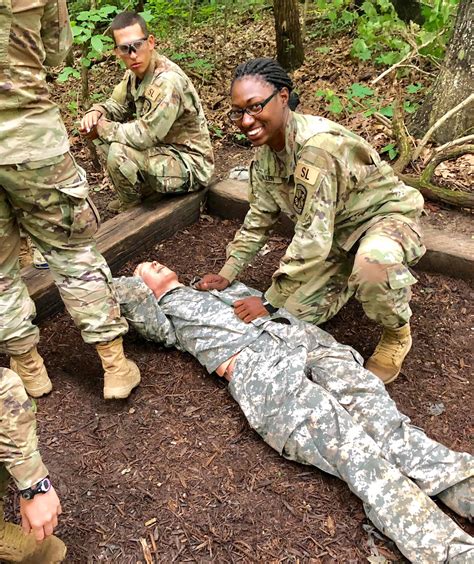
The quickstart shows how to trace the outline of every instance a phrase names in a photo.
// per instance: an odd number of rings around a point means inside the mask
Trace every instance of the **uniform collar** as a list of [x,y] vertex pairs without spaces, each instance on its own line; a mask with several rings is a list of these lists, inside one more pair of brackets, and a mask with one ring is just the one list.
[[292,176],[296,165],[298,147],[297,144],[297,123],[294,112],[290,110],[287,122],[285,128],[285,149],[278,154],[266,145],[258,149],[256,158],[263,173],[269,177],[278,177],[288,179]]
[[131,89],[132,95],[136,98],[143,95],[147,87],[152,83],[154,76],[156,67],[159,65],[160,55],[155,51],[154,51],[150,60],[150,63],[144,76],[140,83],[137,85],[139,79],[132,71],[128,71],[132,73],[131,81]]

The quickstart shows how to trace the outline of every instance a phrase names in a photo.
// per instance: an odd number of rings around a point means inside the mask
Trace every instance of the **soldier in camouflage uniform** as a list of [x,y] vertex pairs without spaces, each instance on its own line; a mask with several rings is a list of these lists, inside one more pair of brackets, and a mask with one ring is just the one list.
[[111,273],[104,259],[97,251],[93,236],[98,227],[99,216],[88,196],[88,186],[84,171],[77,166],[70,154],[67,134],[57,106],[50,100],[45,78],[45,65],[58,65],[71,47],[71,32],[65,0],[7,0],[0,3],[0,352],[11,355],[11,366],[21,377],[29,394],[38,397],[49,392],[52,386],[43,362],[36,348],[39,338],[38,328],[32,324],[35,314],[35,307],[21,278],[18,258],[20,250],[20,226],[46,258],[64,303],[87,343],[95,343],[105,371],[104,394],[107,398],[126,397],[140,380],[138,368],[124,356],[121,336],[128,331],[128,324],[121,315],[112,284]]
[[[42,461],[38,448],[35,426],[35,419],[32,402],[27,396],[21,381],[17,374],[8,369],[0,367],[0,562],[28,562],[32,564],[50,564],[63,561],[66,553],[66,546],[52,534],[61,513],[61,506],[57,495],[49,480],[48,471]],[[4,522],[4,498],[6,493],[10,474],[21,493],[20,508],[22,519],[22,527]]]
[[474,557],[474,539],[460,529],[428,496],[436,496],[460,514],[467,517],[474,515],[474,458],[466,453],[457,453],[428,438],[422,430],[411,425],[409,418],[399,412],[379,379],[363,368],[361,356],[350,347],[339,344],[328,334],[314,325],[301,321],[282,309],[246,324],[234,314],[232,305],[235,301],[260,294],[236,282],[223,291],[200,292],[179,283],[176,274],[157,262],[139,264],[133,277],[118,278],[115,282],[124,315],[141,335],[148,339],[189,352],[210,372],[214,371],[230,380],[229,391],[242,409],[249,423],[271,447],[288,459],[311,465],[342,479],[363,502],[367,515],[377,527],[395,542],[402,553],[413,562],[472,562]]
[[265,306],[260,299],[253,298],[237,304],[236,313],[246,321],[265,314],[268,308],[283,306],[299,318],[318,325],[334,316],[353,294],[362,305],[367,316],[383,326],[382,340],[366,366],[387,383],[395,379],[411,346],[410,326],[410,287],[416,281],[409,269],[424,253],[418,221],[423,205],[421,193],[399,181],[388,164],[380,160],[376,151],[360,137],[341,126],[324,118],[293,113],[288,107],[294,107],[291,80],[276,61],[269,59],[256,59],[238,66],[233,82],[231,118],[257,149],[250,171],[249,201],[250,209],[241,228],[227,250],[227,261],[218,275],[210,274],[203,277],[201,289],[222,289],[235,278],[261,248],[282,211],[295,222],[295,233],[265,295]]
[[111,31],[116,45],[115,52],[127,67],[124,78],[113,91],[112,97],[102,104],[97,104],[83,117],[80,131],[101,140],[100,148],[106,155],[108,173],[119,197],[108,206],[113,212],[126,209],[138,203],[142,198],[155,193],[179,193],[196,190],[208,184],[213,171],[213,153],[206,121],[200,99],[189,78],[176,64],[154,51],[155,43],[153,36],[149,34],[143,18],[134,12],[123,12],[115,17],[111,25]]

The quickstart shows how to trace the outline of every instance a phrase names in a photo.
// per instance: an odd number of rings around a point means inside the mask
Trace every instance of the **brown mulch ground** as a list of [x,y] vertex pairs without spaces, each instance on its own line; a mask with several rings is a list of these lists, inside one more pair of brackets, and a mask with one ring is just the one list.
[[[93,347],[85,345],[69,317],[61,313],[42,325],[41,350],[55,386],[53,393],[39,401],[38,421],[42,451],[62,499],[64,511],[58,533],[69,546],[69,562],[146,562],[146,549],[152,554],[149,562],[345,562],[364,562],[371,553],[396,561],[403,559],[391,542],[378,536],[365,517],[361,504],[342,482],[313,469],[283,460],[251,430],[220,379],[209,374],[189,355],[145,342],[132,332],[125,338],[127,351],[142,371],[142,384],[127,401],[104,402],[101,397],[101,368]],[[467,380],[472,369],[472,290],[465,282],[422,273],[412,301],[414,344],[401,377],[389,387],[400,408],[433,437],[458,450],[472,449],[470,441],[472,391]],[[121,272],[130,273],[137,261],[154,256],[176,270],[187,283],[193,275],[217,270],[223,262],[226,241],[230,240],[239,223],[205,216],[201,221],[138,257]],[[353,345],[367,357],[378,339],[378,329],[365,317],[357,303],[350,303],[325,328],[343,342]],[[242,276],[243,281],[263,291],[288,241],[273,236],[267,254],[258,257]],[[465,529],[467,522],[457,519]]]

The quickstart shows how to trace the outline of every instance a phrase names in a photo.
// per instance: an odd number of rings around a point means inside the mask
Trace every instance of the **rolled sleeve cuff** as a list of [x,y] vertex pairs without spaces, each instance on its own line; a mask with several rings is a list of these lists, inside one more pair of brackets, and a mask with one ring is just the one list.
[[272,305],[279,308],[284,306],[286,302],[287,297],[278,292],[272,285],[264,294],[265,299]]
[[105,121],[97,125],[97,134],[101,140],[110,143],[116,141],[116,133],[117,129],[120,124],[110,121]]
[[48,475],[48,470],[42,461],[41,455],[37,452],[27,459],[8,467],[8,471],[15,482],[19,490],[22,490],[28,488],[37,483]]
[[228,282],[233,282],[240,272],[240,269],[235,265],[230,263],[226,263],[221,270],[220,269],[219,275],[230,281]]

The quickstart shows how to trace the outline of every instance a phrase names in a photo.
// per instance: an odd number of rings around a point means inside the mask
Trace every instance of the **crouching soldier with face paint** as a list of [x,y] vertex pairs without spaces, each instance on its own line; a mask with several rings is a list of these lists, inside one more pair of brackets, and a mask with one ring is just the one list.
[[[48,470],[44,465],[38,450],[38,443],[35,428],[35,419],[32,403],[26,393],[21,380],[15,372],[6,368],[0,368],[0,562],[20,562],[34,564],[52,564],[63,560],[66,553],[66,547],[63,542],[52,534],[58,523],[58,517],[61,513],[61,506],[57,495],[48,477]],[[4,521],[4,499],[10,474],[20,492],[20,509],[22,521],[22,527]]]
[[102,143],[99,147],[107,157],[107,170],[119,198],[109,203],[109,210],[118,212],[133,206],[140,202],[142,198],[157,193],[180,193],[197,190],[209,183],[213,170],[213,153],[206,121],[200,99],[190,80],[178,66],[154,50],[156,40],[148,32],[146,24],[142,17],[134,12],[123,12],[115,17],[110,27],[115,43],[115,52],[128,68],[123,79],[106,102],[94,105],[81,121],[81,132],[91,138],[99,138]]
[[123,277],[115,280],[122,311],[132,325],[145,338],[184,350],[196,357],[210,373],[214,371],[229,380],[229,391],[242,409],[249,423],[271,447],[288,459],[311,465],[342,479],[362,501],[367,515],[378,528],[395,542],[402,553],[413,562],[472,562],[474,557],[474,541],[429,498],[435,496],[463,516],[472,517],[474,512],[474,458],[468,454],[455,452],[428,438],[422,430],[411,425],[408,417],[400,413],[379,379],[363,368],[361,356],[350,347],[339,344],[327,333],[315,326],[299,320],[282,309],[246,324],[234,314],[232,304],[237,300],[260,294],[236,282],[223,291],[202,292],[182,285],[174,272],[156,262],[139,264],[133,277]]

